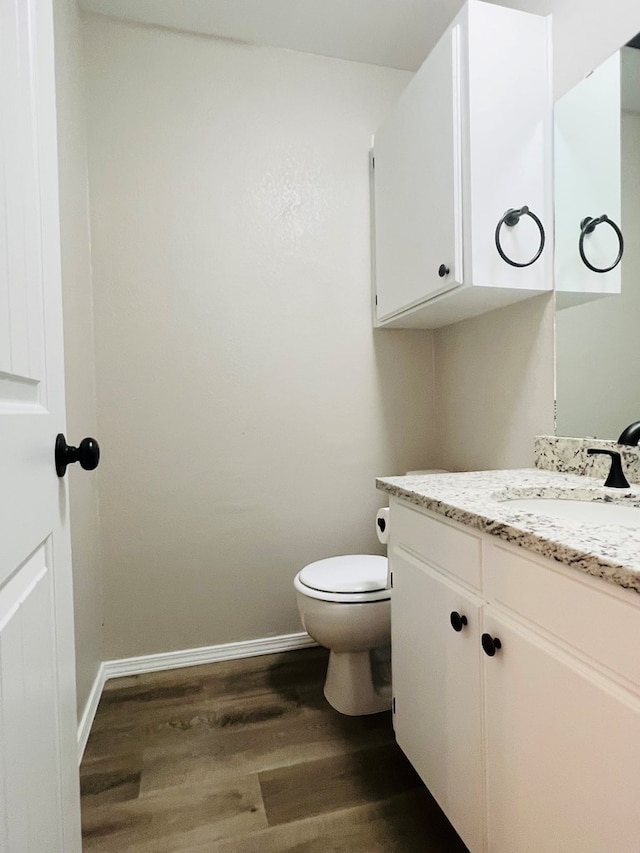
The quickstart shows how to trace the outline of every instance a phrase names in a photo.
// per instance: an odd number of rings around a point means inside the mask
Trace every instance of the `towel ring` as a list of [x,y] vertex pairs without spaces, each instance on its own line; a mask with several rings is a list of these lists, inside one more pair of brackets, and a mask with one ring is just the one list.
[[[540,220],[535,214],[531,212],[526,205],[519,209],[509,209],[499,221],[495,231],[495,242],[496,248],[500,256],[504,261],[512,266],[522,268],[532,265],[540,256],[545,246],[545,234],[543,226]],[[517,225],[520,219],[524,215],[530,216],[537,225],[540,233],[540,244],[538,250],[532,259],[525,263],[521,263],[511,260],[504,252],[500,243],[500,231],[503,225],[510,227]]]
[[[624,250],[624,242],[622,233],[618,225],[605,214],[596,218],[587,217],[582,220],[580,224],[579,253],[584,264],[591,270],[597,273],[606,273],[612,270],[620,263]],[[584,240],[586,235],[592,233],[600,223],[605,223],[609,224],[616,234],[619,242],[619,251],[615,261],[611,266],[604,268],[598,268],[591,264],[586,258],[584,250]]]

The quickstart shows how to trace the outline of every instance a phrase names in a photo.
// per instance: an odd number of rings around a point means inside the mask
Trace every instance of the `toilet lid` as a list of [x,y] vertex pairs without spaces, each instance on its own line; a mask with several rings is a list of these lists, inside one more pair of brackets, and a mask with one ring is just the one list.
[[338,593],[359,593],[385,590],[387,586],[387,570],[388,562],[386,557],[371,555],[347,555],[324,559],[310,564],[303,568],[299,574],[299,579],[304,586],[323,592]]

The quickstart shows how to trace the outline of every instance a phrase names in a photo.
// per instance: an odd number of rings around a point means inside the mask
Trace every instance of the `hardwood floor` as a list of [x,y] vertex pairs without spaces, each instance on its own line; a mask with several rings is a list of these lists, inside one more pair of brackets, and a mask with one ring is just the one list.
[[317,648],[112,680],[106,684],[81,766],[83,839],[84,851],[152,853],[395,853],[466,853],[466,849],[394,741],[390,713],[353,718],[340,715],[327,704],[322,694],[328,652]]

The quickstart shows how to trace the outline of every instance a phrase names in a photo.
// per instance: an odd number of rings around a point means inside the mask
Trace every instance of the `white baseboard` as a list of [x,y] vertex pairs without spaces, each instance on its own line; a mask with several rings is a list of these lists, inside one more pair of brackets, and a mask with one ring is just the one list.
[[264,655],[315,646],[318,644],[305,632],[293,634],[177,651],[105,661],[101,665],[93,685],[78,727],[78,761],[81,761],[105,682],[111,678],[120,677],[216,662]]
[[78,726],[77,738],[78,754],[78,765],[81,762],[103,689],[107,677],[105,674],[105,665],[103,661],[100,665],[89,694],[80,720]]

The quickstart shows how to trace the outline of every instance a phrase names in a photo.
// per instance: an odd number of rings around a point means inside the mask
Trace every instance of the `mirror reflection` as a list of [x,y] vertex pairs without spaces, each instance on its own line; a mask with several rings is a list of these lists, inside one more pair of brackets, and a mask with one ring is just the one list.
[[[557,435],[617,439],[624,427],[640,418],[640,360],[638,327],[640,320],[640,171],[640,48],[625,46],[556,104],[556,286],[557,290],[556,337]],[[600,217],[603,213],[618,223],[625,237],[622,261],[609,273],[590,272],[579,257],[580,222],[587,216]],[[605,221],[591,233],[583,235],[584,253],[597,269],[605,269],[615,261],[620,248],[615,229]],[[640,46],[640,37],[628,44]]]

